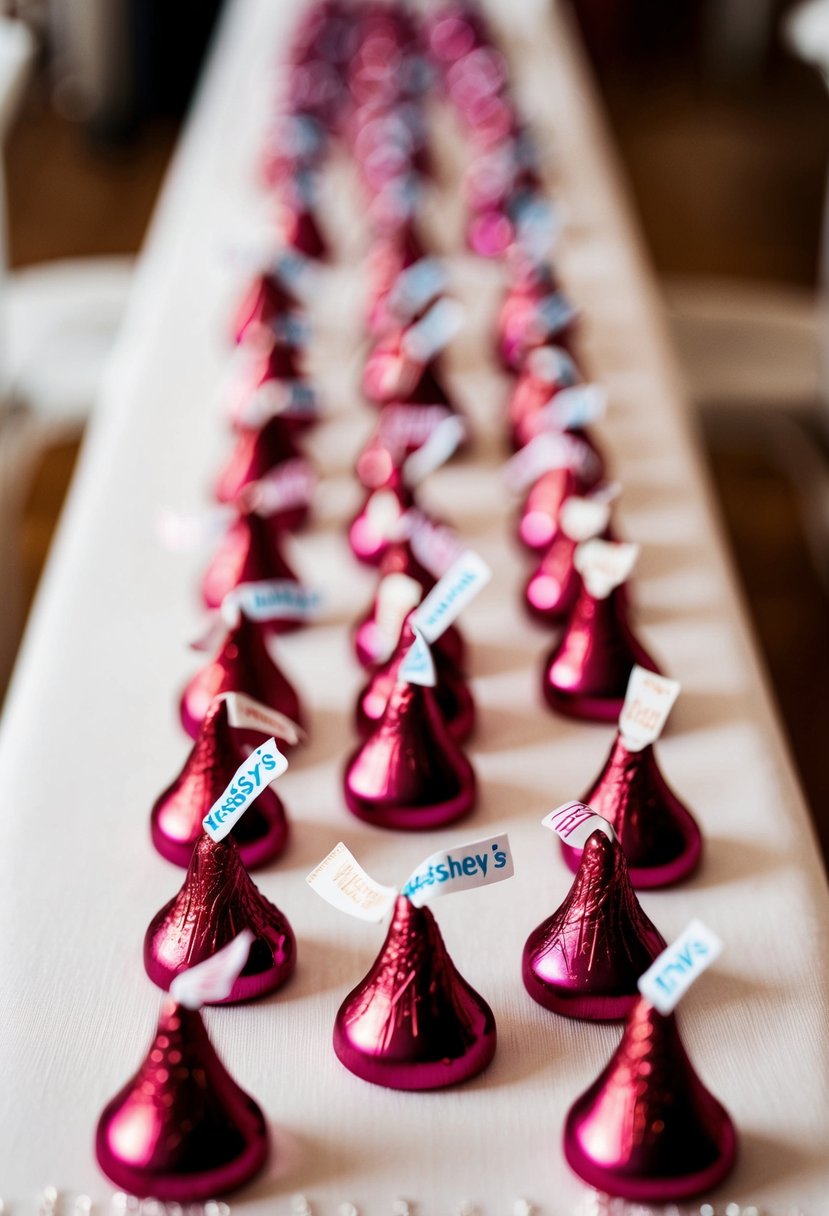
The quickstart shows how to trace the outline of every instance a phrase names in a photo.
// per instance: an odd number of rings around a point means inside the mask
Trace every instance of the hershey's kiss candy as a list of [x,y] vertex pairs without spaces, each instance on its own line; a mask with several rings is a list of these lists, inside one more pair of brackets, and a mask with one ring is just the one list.
[[[628,862],[633,887],[643,889],[667,886],[685,879],[698,867],[702,851],[702,835],[694,817],[669,787],[658,766],[653,744],[636,751],[628,750],[618,733],[611,751],[597,779],[582,800],[611,823],[620,841]],[[563,855],[571,868],[578,867],[578,852],[562,842]]]
[[666,946],[664,939],[642,910],[631,885],[622,848],[601,829],[590,834],[581,853],[577,875],[568,894],[558,910],[531,933],[524,947],[522,968],[525,987],[534,1000],[558,1014],[594,1021],[622,1019],[638,998],[637,980]]
[[410,830],[432,829],[453,822],[470,812],[476,800],[476,782],[473,768],[445,725],[433,688],[400,679],[391,691],[383,715],[372,734],[358,748],[348,761],[344,781],[345,803],[358,818],[383,827]]
[[404,318],[391,305],[390,296],[401,273],[425,258],[425,252],[412,218],[408,218],[391,232],[380,237],[369,255],[370,301],[368,316],[368,329],[375,337],[383,334]]
[[182,726],[195,739],[214,698],[225,692],[241,692],[279,712],[299,726],[303,724],[303,714],[297,692],[275,662],[267,643],[267,624],[253,620],[240,610],[238,623],[230,629],[215,659],[200,670],[187,685],[181,699],[180,710]]
[[402,894],[397,899],[386,940],[369,974],[346,998],[338,1012],[334,1030],[334,1049],[341,1062],[352,1072],[370,1083],[403,1090],[430,1090],[456,1084],[478,1074],[490,1064],[496,1048],[496,1027],[491,1009],[458,972],[450,958],[437,925],[428,907],[416,907]]
[[530,615],[541,622],[553,624],[565,619],[575,604],[581,583],[581,578],[575,566],[575,552],[579,543],[596,536],[609,537],[610,503],[598,498],[570,497],[562,503],[559,514],[558,528],[550,546],[527,581],[524,590],[524,603]]
[[348,534],[351,549],[357,559],[369,565],[379,565],[391,542],[398,538],[405,513],[414,505],[414,497],[400,470],[392,468],[384,483],[368,493],[360,510],[352,522]]
[[[202,583],[202,595],[206,608],[219,609],[226,596],[241,584],[278,580],[284,580],[296,583],[298,579],[285,558],[282,549],[284,522],[280,514],[264,516],[255,511],[247,511],[234,520],[219,546],[205,573]],[[295,620],[269,622],[270,632],[286,631],[298,627]]]
[[[247,486],[260,481],[279,466],[302,458],[291,431],[281,416],[277,415],[266,422],[261,428],[244,430],[239,433],[234,449],[217,482],[216,497],[219,502],[228,503],[235,502]],[[292,520],[280,521],[284,527],[297,526]]]
[[520,270],[505,296],[497,322],[497,350],[503,364],[508,370],[518,371],[531,350],[553,342],[570,353],[575,331],[576,313],[559,289],[551,268],[545,263],[527,263]]
[[511,444],[516,449],[523,447],[538,433],[543,412],[558,391],[575,386],[581,379],[581,374],[569,354],[563,348],[552,345],[537,348],[528,356],[511,392],[507,408],[507,420]]
[[738,1140],[729,1114],[703,1084],[685,1052],[674,1013],[664,1017],[641,997],[628,1015],[620,1045],[597,1080],[571,1107],[564,1128],[564,1152],[569,1165],[585,1182],[602,1192],[640,1203],[675,1203],[716,1187],[733,1168]]
[[[603,722],[617,720],[622,709],[632,669],[636,664],[648,670],[657,671],[656,664],[633,634],[628,619],[624,581],[635,559],[636,547],[595,540],[579,546],[575,560],[582,577],[582,585],[561,637],[546,660],[543,676],[543,693],[549,705],[556,711],[571,717]],[[598,569],[588,563],[588,554],[599,556]],[[609,555],[609,577],[602,565],[605,554]]]
[[582,441],[593,457],[580,469],[573,467],[558,467],[547,470],[534,482],[525,499],[518,520],[518,538],[524,546],[533,551],[545,552],[556,538],[559,530],[559,517],[563,503],[572,496],[585,496],[595,489],[603,479],[605,466],[603,458],[586,431],[570,432]]
[[317,418],[314,392],[300,368],[296,348],[278,341],[249,362],[240,373],[240,382],[233,395],[230,407],[230,417],[234,428],[244,431],[263,424],[270,416],[278,416],[286,429],[293,435],[312,426]]
[[[233,834],[217,842],[202,832],[193,851],[184,883],[177,895],[156,914],[148,927],[144,942],[144,962],[147,973],[154,983],[166,990],[178,973],[211,958],[246,929],[252,933],[253,940],[247,962],[226,996],[219,1003],[236,1003],[255,999],[282,986],[294,972],[296,958],[295,938],[287,918],[260,892],[247,873]],[[241,825],[255,804],[238,820]]]
[[[98,1163],[111,1182],[129,1195],[183,1203],[200,1201],[232,1191],[251,1180],[265,1165],[270,1150],[267,1125],[258,1104],[231,1078],[212,1045],[197,1007],[189,1007],[173,999],[164,999],[152,1045],[138,1071],[104,1109],[97,1124],[95,1149]],[[216,984],[204,983],[207,998],[220,994]],[[233,951],[244,935],[223,953]],[[212,968],[216,958],[201,967]]]
[[[194,847],[203,834],[202,821],[226,787],[241,762],[253,748],[244,746],[245,737],[251,732],[233,729],[228,722],[227,702],[217,698],[210,706],[199,729],[196,741],[179,775],[155,802],[151,814],[151,836],[156,850],[169,861],[185,867],[190,864]],[[233,827],[232,835],[239,847],[242,863],[252,869],[267,863],[281,854],[287,842],[289,828],[283,804],[273,785],[268,785]]]
[[[463,677],[440,645],[443,639],[439,638],[432,648],[436,677],[434,697],[447,728],[457,742],[463,742],[473,731],[475,720],[475,707],[471,692]],[[398,643],[389,659],[376,670],[358,695],[355,717],[356,726],[360,735],[365,738],[372,733],[384,715],[390,696],[398,681],[400,668],[415,639],[410,612],[403,623]]]

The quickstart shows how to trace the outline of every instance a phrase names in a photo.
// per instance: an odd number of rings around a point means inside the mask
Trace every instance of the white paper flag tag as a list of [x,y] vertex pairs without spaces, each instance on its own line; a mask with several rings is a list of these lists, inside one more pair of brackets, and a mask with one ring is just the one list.
[[290,509],[307,506],[310,502],[317,483],[316,475],[309,462],[301,458],[286,461],[257,481],[246,487],[240,496],[247,508],[265,517]]
[[389,293],[388,301],[390,310],[404,321],[419,312],[429,301],[446,289],[447,275],[443,264],[438,258],[421,258],[399,274]]
[[657,740],[661,734],[668,716],[679,694],[681,686],[679,682],[656,674],[637,665],[632,670],[622,711],[619,720],[619,730],[622,743],[627,750],[633,752],[640,751]]
[[364,921],[378,922],[384,919],[393,906],[397,897],[397,890],[381,885],[366,874],[344,843],[340,842],[315,868],[306,878],[308,885],[319,895],[334,907]]
[[227,507],[216,507],[205,511],[188,513],[165,508],[159,511],[156,521],[156,533],[163,546],[171,552],[186,553],[215,546],[234,518],[233,508]]
[[548,430],[568,430],[572,428],[581,428],[600,420],[605,414],[607,406],[607,391],[601,386],[593,384],[581,384],[558,390],[549,402],[533,417],[531,426],[535,434]]
[[405,460],[402,471],[405,480],[411,487],[420,484],[428,475],[436,470],[449,460],[462,442],[466,433],[466,427],[462,419],[456,415],[449,414],[432,432],[426,441]]
[[436,523],[416,507],[407,512],[406,521],[407,532],[415,558],[436,578],[440,578],[462,554],[465,550],[462,543],[452,529],[445,525]]
[[597,830],[601,831],[611,840],[616,840],[616,834],[611,824],[603,817],[597,814],[587,805],[577,801],[565,804],[552,811],[541,821],[543,826],[553,831],[571,847],[582,849],[590,836]]
[[243,693],[231,692],[222,695],[227,707],[227,718],[229,726],[234,729],[256,730],[279,739],[292,746],[297,745],[304,737],[304,733],[298,725],[286,716]]
[[298,379],[283,381],[269,379],[260,384],[239,403],[235,410],[236,418],[241,426],[251,429],[259,429],[273,417],[283,414],[288,414],[305,418],[316,418],[319,413],[319,401],[315,390],[308,382]]
[[400,526],[401,512],[400,504],[396,496],[391,490],[380,489],[373,492],[366,503],[365,512],[366,521],[375,534],[385,539],[393,537]]
[[550,335],[558,334],[572,324],[578,316],[578,311],[562,291],[555,291],[543,298],[539,303],[537,309],[537,321],[543,328],[544,333]]
[[214,841],[221,841],[232,829],[247,809],[263,790],[286,771],[288,764],[286,757],[277,748],[275,740],[272,736],[254,751],[239,767],[225,790],[214,803],[201,823],[205,831]]
[[579,436],[568,433],[544,432],[535,437],[505,464],[502,474],[509,489],[515,493],[520,493],[539,479],[544,473],[557,468],[571,468],[582,476],[592,476],[598,474],[599,464],[595,451]]
[[610,519],[611,511],[611,503],[592,497],[571,496],[564,501],[559,512],[559,526],[564,534],[573,541],[580,543],[601,535],[607,527]]
[[393,451],[407,447],[421,447],[451,414],[445,405],[412,405],[405,403],[392,403],[384,407],[377,430],[377,436],[381,444],[387,445]]
[[293,580],[265,580],[265,581],[240,584],[225,596],[221,610],[222,618],[230,629],[238,623],[240,609],[252,620],[264,622],[275,620],[308,620],[315,615],[319,607],[320,599],[317,593],[309,590]]
[[492,571],[479,555],[467,549],[453,564],[429,593],[414,614],[413,621],[428,643],[432,643],[441,636],[462,610],[492,578]]
[[249,929],[245,929],[226,946],[202,962],[176,975],[169,988],[169,994],[176,1003],[192,1010],[198,1010],[205,1004],[218,1002],[228,998],[236,980],[246,964],[255,936]]
[[436,302],[421,319],[408,329],[402,340],[402,348],[406,356],[418,363],[425,364],[452,341],[462,327],[464,316],[463,306],[456,300],[444,297]]
[[638,544],[605,541],[598,539],[592,539],[578,546],[574,555],[574,565],[581,576],[589,594],[598,599],[607,598],[614,589],[625,582],[632,572],[638,556],[639,548]]
[[670,1014],[688,989],[699,976],[721,953],[723,946],[719,938],[699,920],[695,919],[687,927],[682,934],[661,953],[638,981],[638,988],[643,997],[663,1015]]
[[576,385],[581,377],[572,358],[563,348],[553,345],[545,345],[532,349],[527,356],[525,366],[532,377],[546,383],[559,385],[562,389]]
[[377,629],[387,648],[387,658],[397,644],[403,621],[408,613],[419,604],[422,596],[422,588],[419,582],[402,573],[390,573],[382,579],[377,592],[375,620]]
[[407,896],[413,905],[419,907],[439,896],[499,882],[514,876],[514,863],[506,833],[434,853],[418,866],[402,889],[402,894]]
[[419,630],[415,630],[415,642],[407,652],[399,669],[399,678],[408,683],[433,688],[436,684],[436,674],[433,660],[429,646]]

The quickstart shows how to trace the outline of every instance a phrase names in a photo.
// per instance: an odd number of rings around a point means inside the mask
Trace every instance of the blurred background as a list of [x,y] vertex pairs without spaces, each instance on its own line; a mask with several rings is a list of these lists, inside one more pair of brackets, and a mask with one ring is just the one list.
[[[829,255],[822,246],[829,160],[829,0],[572,0],[665,300],[748,608],[825,852],[829,856],[829,627],[829,324],[822,321],[822,292],[829,278]],[[8,0],[0,5],[0,132],[5,183],[8,271],[0,300],[6,319],[0,363],[0,561],[23,564],[20,594],[8,583],[0,616],[0,696],[62,505],[102,363],[117,328],[138,251],[222,0]]]

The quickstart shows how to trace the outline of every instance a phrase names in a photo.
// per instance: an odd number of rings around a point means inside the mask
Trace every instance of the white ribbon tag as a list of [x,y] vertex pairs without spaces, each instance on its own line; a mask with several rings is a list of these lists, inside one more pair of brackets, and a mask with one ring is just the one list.
[[227,594],[222,604],[221,615],[229,629],[238,624],[240,610],[250,619],[262,622],[277,620],[307,620],[314,616],[319,608],[320,598],[316,592],[310,591],[297,582],[288,579],[242,583]]
[[245,929],[226,946],[202,962],[177,974],[170,985],[169,994],[176,1003],[192,1010],[198,1010],[205,1004],[218,1002],[228,998],[236,980],[246,964],[255,936],[249,929]]
[[386,657],[391,653],[398,641],[403,621],[408,613],[421,602],[422,590],[420,583],[403,573],[390,573],[382,579],[377,592],[375,618],[376,627],[387,648]]
[[279,739],[292,746],[297,745],[304,737],[304,733],[297,724],[286,716],[243,693],[232,692],[224,694],[222,698],[226,704],[227,722],[232,729],[241,729],[256,730]]
[[466,433],[466,427],[460,416],[449,414],[432,432],[423,444],[405,460],[402,471],[405,481],[411,486],[417,486],[430,474],[447,462],[462,442]]
[[687,927],[681,935],[662,952],[638,980],[638,988],[643,997],[663,1015],[670,1014],[688,989],[699,976],[721,953],[723,945],[719,938],[699,920],[695,919]]
[[492,571],[479,555],[471,550],[465,550],[429,593],[414,614],[413,621],[428,643],[432,643],[443,634],[463,609],[491,579]]
[[574,428],[582,428],[603,418],[607,407],[607,393],[603,386],[593,384],[580,384],[558,390],[547,404],[531,419],[531,429],[535,435],[547,430],[568,430]]
[[598,471],[598,461],[595,451],[579,436],[568,433],[544,432],[536,436],[507,462],[503,470],[503,475],[509,489],[515,493],[520,493],[539,479],[545,473],[556,468],[571,468],[581,476],[591,476]]
[[622,711],[619,718],[619,730],[622,743],[628,751],[637,752],[656,741],[661,734],[668,716],[679,694],[681,686],[679,682],[656,674],[637,665],[632,670]]
[[378,922],[384,919],[393,906],[397,897],[396,889],[380,885],[363,870],[344,843],[340,842],[315,868],[306,878],[308,885],[320,896],[334,907],[364,921]]
[[402,339],[402,350],[408,358],[419,364],[425,364],[450,343],[460,330],[464,319],[464,309],[458,301],[444,297],[438,300],[420,320],[407,330]]
[[433,660],[429,646],[420,632],[416,630],[414,643],[407,652],[399,669],[399,678],[407,683],[433,688],[436,684],[436,674]]
[[402,890],[402,894],[408,897],[413,905],[419,907],[439,896],[499,882],[514,876],[514,863],[506,833],[445,850],[441,850],[431,855],[417,867]]
[[570,496],[563,503],[559,512],[558,526],[566,536],[578,544],[601,535],[607,527],[610,519],[611,507],[609,502],[591,497]]
[[612,842],[618,838],[611,824],[585,804],[576,801],[562,805],[551,812],[541,821],[543,826],[553,831],[571,847],[582,849],[591,835],[597,830],[602,831]]
[[317,483],[316,475],[309,462],[301,458],[296,458],[285,462],[275,468],[258,481],[245,488],[243,494],[252,510],[265,517],[280,511],[307,506],[310,502]]
[[574,565],[583,580],[589,594],[598,599],[607,598],[614,589],[625,582],[629,578],[638,557],[639,549],[638,544],[605,541],[598,539],[593,539],[578,545],[574,555]]
[[440,578],[462,554],[465,550],[463,545],[452,529],[445,525],[436,523],[416,507],[407,512],[406,520],[409,539],[414,557],[435,577]]
[[275,740],[272,736],[253,752],[239,767],[225,790],[214,803],[201,823],[205,831],[214,841],[220,841],[226,837],[247,809],[263,790],[286,771],[288,764],[286,757],[277,748]]

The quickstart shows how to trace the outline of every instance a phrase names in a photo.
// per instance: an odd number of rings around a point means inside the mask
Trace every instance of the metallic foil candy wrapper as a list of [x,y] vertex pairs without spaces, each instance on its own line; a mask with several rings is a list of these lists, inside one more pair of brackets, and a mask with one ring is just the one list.
[[[264,516],[255,511],[246,511],[236,518],[221,541],[202,579],[202,597],[207,608],[219,609],[227,595],[241,584],[275,580],[299,581],[283,554],[282,543],[285,530],[281,513]],[[269,632],[286,632],[297,628],[300,623],[294,620],[276,620],[268,622]]]
[[195,739],[214,698],[225,692],[241,692],[281,713],[301,727],[304,717],[297,692],[275,662],[268,647],[266,624],[251,620],[241,611],[238,624],[229,631],[215,659],[200,670],[187,685],[182,696],[180,707],[182,726]]
[[360,745],[347,763],[344,780],[345,803],[358,818],[382,827],[406,830],[432,829],[458,820],[472,810],[476,799],[476,783],[473,767],[447,729],[432,688],[401,682],[391,692],[383,717],[369,738]]
[[530,615],[542,623],[555,625],[567,616],[575,604],[581,584],[581,578],[574,564],[574,556],[577,543],[562,530],[558,529],[548,549],[526,583],[523,596],[525,606]]
[[[375,671],[358,695],[355,718],[358,733],[364,738],[370,736],[384,715],[389,699],[396,684],[400,667],[406,655],[416,640],[410,613],[403,625],[398,643],[391,657]],[[475,708],[472,695],[462,675],[439,645],[440,638],[432,649],[437,681],[434,690],[434,697],[447,728],[455,740],[460,743],[469,737],[475,725]]]
[[[632,884],[639,889],[662,887],[682,881],[698,867],[702,853],[702,836],[694,817],[669,787],[658,766],[652,744],[639,751],[628,751],[618,734],[605,765],[583,801],[612,824],[627,858]],[[562,842],[562,851],[568,866],[578,868],[578,852]]]
[[459,412],[442,382],[438,355],[423,364],[406,353],[403,340],[410,325],[400,324],[390,331],[373,347],[366,361],[361,382],[362,393],[368,401],[379,407],[393,403],[404,403],[420,405],[441,405],[454,414]]
[[251,344],[255,349],[268,350],[275,344],[277,336],[276,328],[279,321],[298,312],[299,302],[295,294],[274,271],[270,270],[255,277],[240,303],[234,320],[233,333],[236,344]]
[[566,716],[600,722],[615,722],[621,713],[632,668],[636,665],[658,672],[656,664],[635,637],[627,620],[627,600],[623,586],[615,588],[605,599],[594,598],[582,584],[575,604],[569,616],[563,633],[545,662],[542,686],[545,699],[554,710]]
[[404,514],[415,505],[414,495],[405,482],[401,471],[393,468],[384,483],[368,493],[362,506],[350,525],[348,536],[351,549],[358,560],[369,565],[379,565],[400,529]]
[[[234,428],[243,432],[251,429],[244,416],[250,398],[256,394],[281,384],[286,386],[286,392],[295,384],[301,384],[310,395],[313,391],[305,377],[296,349],[282,342],[275,342],[251,360],[244,372],[241,383],[230,408],[230,419]],[[284,427],[292,436],[305,431],[315,424],[316,416],[314,412],[292,409],[288,403],[277,415]]]
[[370,301],[368,315],[368,329],[370,334],[378,338],[399,323],[401,318],[389,309],[389,296],[400,274],[425,257],[425,252],[412,217],[408,217],[405,221],[386,234],[382,234],[369,255]]
[[606,1068],[592,1085],[571,1107],[564,1128],[564,1152],[569,1165],[583,1180],[600,1191],[635,1202],[650,1203],[678,1202],[714,1188],[730,1173],[736,1157],[737,1135],[729,1114],[701,1082],[686,1053],[674,1015],[663,1017],[641,997],[628,1015],[621,1042]]
[[456,1084],[477,1075],[490,1064],[496,1049],[496,1027],[491,1009],[460,975],[449,956],[434,917],[427,907],[415,908],[403,894],[397,900],[387,938],[370,972],[345,1000],[337,1014],[334,1031],[334,1048],[339,1059],[352,1073],[374,1084],[402,1090],[429,1090]]
[[[274,416],[258,429],[247,429],[240,432],[233,451],[217,482],[216,499],[224,504],[238,501],[247,487],[255,484],[284,463],[305,459],[293,439],[292,430],[280,416]],[[277,511],[278,521],[272,519],[272,523],[286,529],[295,529],[307,521],[308,505]]]
[[[203,835],[202,820],[225,789],[240,764],[261,740],[261,734],[249,748],[243,743],[252,733],[231,728],[228,722],[226,703],[222,700],[211,705],[203,721],[195,743],[180,774],[155,802],[151,814],[151,837],[156,850],[168,860],[186,868],[190,863],[195,845]],[[250,869],[263,865],[279,856],[285,848],[289,833],[289,827],[282,801],[271,784],[264,790],[232,829],[231,835],[238,845],[243,864]]]
[[566,498],[573,496],[586,496],[604,479],[605,465],[603,457],[586,431],[568,431],[586,442],[595,457],[583,471],[567,467],[554,468],[542,474],[529,490],[519,515],[517,530],[518,538],[525,547],[534,552],[546,552],[558,535],[558,520],[561,507]]
[[317,215],[311,174],[301,172],[282,183],[277,222],[280,236],[284,243],[312,260],[325,262],[330,256],[329,245],[320,227]]
[[542,264],[528,264],[521,268],[506,294],[499,313],[496,328],[497,353],[506,369],[519,372],[529,351],[552,342],[572,354],[576,325],[571,317],[559,323],[545,318],[542,309],[543,302],[558,291],[558,284],[549,266]]
[[[384,554],[380,566],[381,577],[378,583],[378,591],[383,578],[394,573],[404,574],[420,583],[425,596],[437,581],[415,557],[408,540],[391,543]],[[376,624],[377,600],[376,594],[369,609],[357,624],[354,634],[355,655],[363,666],[372,667],[385,661],[388,653],[388,641],[381,636]],[[466,647],[462,635],[456,626],[450,625],[431,647],[436,660],[438,655],[453,665],[459,672],[463,672]]]
[[667,944],[643,911],[632,888],[623,851],[617,841],[613,841],[601,830],[590,835],[582,851],[577,875],[568,894],[556,912],[531,932],[523,951],[522,971],[525,987],[534,1000],[555,1013],[596,1022],[624,1018],[638,998],[637,980]]
[[544,374],[539,374],[531,359],[527,362],[516,380],[507,404],[506,418],[511,446],[515,451],[526,445],[539,432],[539,416],[558,391],[573,387],[578,383],[579,375],[567,351],[555,346],[550,346],[549,351],[559,356],[550,370],[544,369]]
[[98,1163],[110,1182],[130,1195],[187,1203],[205,1200],[241,1187],[261,1171],[269,1155],[269,1134],[260,1106],[231,1078],[212,1045],[199,1012],[166,1000],[161,1010],[156,1035],[138,1072],[104,1109],[97,1125],[95,1148]]
[[210,958],[248,928],[254,935],[248,960],[222,1004],[238,1003],[255,999],[282,986],[293,975],[296,959],[295,937],[287,919],[257,888],[246,871],[232,834],[217,843],[203,832],[193,851],[184,884],[176,896],[157,913],[149,925],[144,942],[144,965],[150,980],[167,991],[176,975]]

